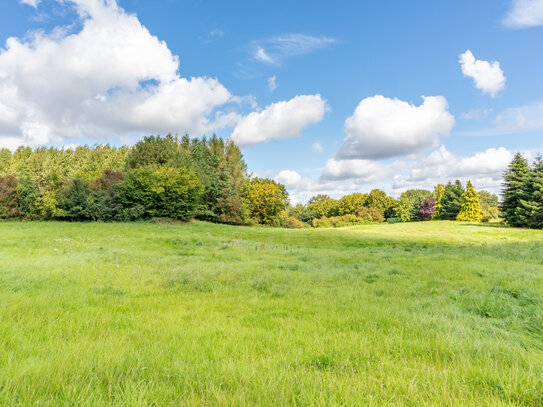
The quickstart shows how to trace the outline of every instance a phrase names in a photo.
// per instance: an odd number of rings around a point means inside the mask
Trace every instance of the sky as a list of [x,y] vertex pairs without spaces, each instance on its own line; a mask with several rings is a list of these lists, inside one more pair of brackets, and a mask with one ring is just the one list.
[[170,133],[198,137],[216,135],[234,140],[242,149],[249,170],[254,176],[269,177],[286,185],[293,203],[305,202],[316,193],[326,193],[333,197],[379,188],[394,196],[409,188],[427,188],[456,179],[472,180],[476,189],[499,192],[502,173],[517,151],[532,159],[543,152],[543,0],[428,0],[344,1],[159,0],[2,0],[0,7],[0,148],[52,146],[71,148],[84,144],[133,144],[145,135]]

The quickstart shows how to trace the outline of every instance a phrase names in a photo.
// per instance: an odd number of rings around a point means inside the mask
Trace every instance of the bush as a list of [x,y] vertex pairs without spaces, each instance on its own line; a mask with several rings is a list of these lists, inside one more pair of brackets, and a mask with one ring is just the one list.
[[361,218],[365,221],[370,222],[384,222],[385,219],[381,211],[373,207],[362,207],[358,209],[357,208],[356,215],[357,217]]
[[88,182],[80,178],[76,178],[68,183],[63,192],[62,196],[62,205],[64,212],[64,217],[69,220],[78,221],[89,220],[88,200],[91,193],[91,189]]
[[19,197],[17,193],[18,181],[14,176],[7,176],[5,177],[0,177],[0,218],[6,218],[15,217],[19,215],[18,206],[19,208],[20,202]]
[[202,185],[194,171],[180,168],[147,166],[138,168],[128,172],[119,185],[119,201],[124,207],[123,212],[126,219],[136,219],[140,217],[150,218],[157,217],[165,217],[187,221],[192,218],[197,208],[203,189]]
[[90,184],[92,191],[88,204],[90,216],[94,221],[124,221],[129,220],[134,216],[133,212],[129,217],[119,198],[120,184],[124,178],[122,173],[110,170],[106,170],[101,177],[97,179]]
[[313,227],[318,228],[326,228],[335,227],[333,228],[344,227],[354,225],[367,223],[367,221],[355,215],[347,214],[347,215],[331,217],[324,217],[320,219],[313,219]]
[[297,229],[301,229],[304,228],[304,223],[301,221],[292,216],[286,219],[285,226],[287,228]]

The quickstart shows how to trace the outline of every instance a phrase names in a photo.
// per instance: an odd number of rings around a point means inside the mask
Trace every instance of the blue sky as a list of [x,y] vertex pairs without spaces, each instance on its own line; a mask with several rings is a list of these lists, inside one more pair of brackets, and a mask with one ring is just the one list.
[[499,190],[500,175],[514,152],[521,151],[531,158],[540,152],[543,127],[543,0],[413,1],[297,1],[119,0],[6,0],[0,6],[0,146],[74,145],[88,143],[132,143],[144,134],[174,132],[198,136],[215,133],[241,143],[250,171],[285,182],[294,201],[304,201],[320,191],[334,196],[379,187],[394,195],[410,187],[427,187],[452,179],[472,179],[477,189]]

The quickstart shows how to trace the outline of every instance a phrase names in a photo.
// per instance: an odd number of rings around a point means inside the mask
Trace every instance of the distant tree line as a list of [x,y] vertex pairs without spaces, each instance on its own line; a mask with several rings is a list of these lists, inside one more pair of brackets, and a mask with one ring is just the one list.
[[413,189],[405,191],[396,199],[377,189],[364,193],[355,193],[336,199],[321,194],[311,198],[307,204],[290,205],[286,188],[273,180],[249,176],[240,149],[233,142],[216,137],[197,139],[169,135],[145,137],[132,147],[86,146],[69,149],[19,147],[15,152],[0,148],[0,219],[51,219],[75,221],[129,221],[157,218],[167,218],[187,221],[194,218],[229,224],[260,224],[293,228],[312,227],[336,227],[373,222],[403,222],[437,220],[482,221],[498,220],[500,216],[511,226],[543,228],[543,160],[539,158],[531,166],[521,154],[516,155],[504,175],[503,202],[499,205],[497,196],[486,191],[476,192],[470,181],[464,186],[459,180],[436,186],[433,190]]
[[231,141],[225,141],[214,136],[209,139],[191,139],[187,136],[179,138],[169,135],[165,137],[153,136],[146,137],[134,146],[117,148],[109,146],[79,147],[71,149],[40,148],[33,150],[27,147],[20,147],[13,153],[6,149],[0,150],[0,218],[45,219],[56,219],[76,221],[129,221],[161,217],[184,220],[195,218],[217,222],[236,224],[248,223],[251,212],[244,199],[244,192],[248,178],[246,166],[239,148]]
[[289,215],[301,222],[296,225],[311,225],[315,227],[336,227],[373,222],[403,222],[437,220],[482,221],[488,221],[499,218],[498,196],[485,191],[476,192],[469,180],[465,188],[459,180],[445,185],[437,185],[433,191],[421,189],[413,189],[403,192],[397,200],[389,196],[383,191],[375,189],[368,193],[355,193],[344,196],[340,200],[333,199],[326,195],[317,195],[311,198],[306,205],[299,204],[290,208]]

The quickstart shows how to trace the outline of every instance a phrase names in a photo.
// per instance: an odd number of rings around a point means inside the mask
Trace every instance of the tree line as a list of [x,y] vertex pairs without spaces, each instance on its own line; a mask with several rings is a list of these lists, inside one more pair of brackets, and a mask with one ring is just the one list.
[[315,195],[305,204],[291,205],[286,187],[270,179],[251,177],[239,148],[233,141],[216,137],[197,139],[169,135],[145,137],[132,147],[82,146],[72,149],[20,147],[15,151],[0,149],[0,219],[51,219],[77,221],[130,221],[158,218],[167,218],[187,221],[194,218],[215,222],[244,225],[257,224],[294,228],[311,227],[336,227],[373,222],[402,222],[438,220],[481,221],[498,220],[500,216],[511,226],[543,228],[543,160],[537,159],[531,166],[521,154],[516,155],[504,175],[503,203],[499,204],[497,196],[486,191],[476,191],[469,180],[465,187],[459,180],[436,186],[431,190],[413,189],[403,192],[397,199],[378,189],[365,193],[353,193],[336,200],[324,194]]

